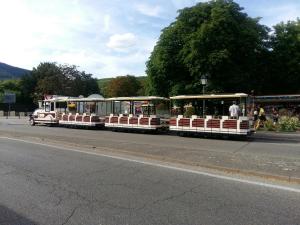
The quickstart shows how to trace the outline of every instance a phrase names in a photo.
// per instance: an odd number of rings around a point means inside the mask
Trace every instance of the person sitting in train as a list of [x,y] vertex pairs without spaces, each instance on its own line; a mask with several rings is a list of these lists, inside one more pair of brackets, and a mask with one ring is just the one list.
[[231,118],[237,119],[239,115],[240,111],[240,109],[238,105],[237,105],[235,101],[233,101],[233,103],[229,108],[229,113]]

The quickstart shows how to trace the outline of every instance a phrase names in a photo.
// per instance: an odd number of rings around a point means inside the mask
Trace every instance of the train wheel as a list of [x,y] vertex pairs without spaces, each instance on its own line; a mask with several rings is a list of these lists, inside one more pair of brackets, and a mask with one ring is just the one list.
[[33,118],[32,117],[29,121],[29,123],[31,126],[35,126],[35,122]]

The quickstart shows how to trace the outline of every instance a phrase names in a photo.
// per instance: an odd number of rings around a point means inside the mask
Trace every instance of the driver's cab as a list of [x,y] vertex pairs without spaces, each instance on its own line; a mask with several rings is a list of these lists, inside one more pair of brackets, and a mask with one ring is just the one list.
[[53,119],[56,119],[56,102],[52,100],[43,100],[45,101],[40,101],[38,102],[39,108],[34,111],[33,116],[34,118],[39,119],[43,119],[47,117],[51,117],[49,118],[52,122]]

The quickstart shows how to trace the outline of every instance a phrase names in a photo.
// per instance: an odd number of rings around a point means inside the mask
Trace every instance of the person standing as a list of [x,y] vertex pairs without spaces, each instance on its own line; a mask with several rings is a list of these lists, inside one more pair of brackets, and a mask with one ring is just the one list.
[[273,124],[276,125],[278,121],[279,116],[278,111],[274,108],[272,108],[272,112]]
[[261,125],[263,125],[266,120],[265,112],[262,106],[259,106],[258,118],[255,128],[256,131],[260,126]]
[[229,108],[229,113],[231,118],[233,118],[237,119],[239,115],[239,111],[240,111],[238,104],[237,106],[235,101],[233,101],[233,103]]
[[258,119],[258,110],[255,106],[253,114],[254,118],[254,123],[255,121],[255,124]]

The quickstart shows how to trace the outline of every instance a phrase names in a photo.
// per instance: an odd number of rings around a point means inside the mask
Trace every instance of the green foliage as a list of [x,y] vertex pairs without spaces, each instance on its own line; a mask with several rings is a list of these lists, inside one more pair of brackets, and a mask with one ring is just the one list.
[[20,80],[13,79],[11,80],[6,80],[0,81],[0,102],[4,102],[3,101],[4,96],[3,98],[5,92],[11,92],[16,94],[16,101],[18,102],[22,101],[23,97],[21,93],[21,87]]
[[287,132],[296,131],[298,129],[299,125],[299,119],[297,117],[293,117],[283,116],[279,118],[279,122],[278,123],[280,131],[289,131]]
[[[98,79],[98,85],[101,91],[101,93],[104,97],[127,96],[142,96],[146,95],[147,79],[147,77],[135,77],[131,75],[126,75],[128,76],[121,76],[114,78],[108,78]],[[124,91],[124,89],[128,88],[133,90],[128,91]],[[123,90],[117,90],[118,88]],[[132,82],[132,84],[129,83]]]
[[97,80],[98,86],[101,91],[101,93],[104,97],[108,97],[108,92],[107,88],[108,84],[112,79],[113,78],[101,78],[103,79],[99,79]]
[[261,81],[264,66],[260,61],[263,56],[268,52],[267,45],[268,33],[269,29],[265,26],[259,24],[257,18],[250,18],[239,5],[230,0],[217,0],[204,3],[199,3],[193,7],[183,9],[179,11],[179,15],[174,22],[163,30],[158,42],[153,51],[147,63],[147,73],[149,80],[148,88],[150,94],[160,95],[165,96],[178,94],[201,93],[201,89],[200,77],[205,74],[209,75],[209,89],[219,90],[226,92],[237,92],[241,91],[246,92],[252,90],[254,86]]
[[193,115],[195,115],[195,108],[192,106],[188,107],[187,107],[184,113],[184,117],[189,118]]
[[264,123],[264,129],[268,131],[277,131],[278,129],[278,125],[273,123],[273,121],[268,119],[268,121],[267,119]]
[[115,78],[114,78],[108,83],[107,88],[107,93],[108,97],[118,97],[125,96],[123,97],[132,96],[137,96],[138,94],[139,89],[141,88],[141,84],[140,83],[137,79],[136,77],[129,75],[125,76],[119,76]]
[[92,78],[92,74],[87,74],[83,71],[79,71],[76,66],[64,65],[58,65],[55,63],[49,62],[40,63],[40,64],[32,70],[31,74],[25,76],[21,78],[21,91],[28,99],[36,101],[43,98],[44,94],[57,95],[77,96],[82,95],[87,96],[94,93],[99,93],[99,88],[97,84],[96,79]]
[[289,110],[285,108],[283,108],[279,110],[278,113],[280,117],[285,116],[291,116],[292,112]]
[[0,92],[9,91],[19,91],[20,87],[20,81],[18,80],[2,80],[4,81],[0,81]]
[[138,96],[143,96],[147,95],[148,91],[147,93],[148,80],[147,77],[143,76],[139,77],[137,77],[137,79],[140,83],[140,88],[137,93]]
[[274,31],[271,37],[272,56],[270,60],[270,69],[267,77],[266,78],[266,82],[264,82],[265,88],[265,93],[273,93],[283,94],[300,93],[300,87],[299,85],[300,81],[300,20],[299,18],[295,21],[289,21],[286,23],[281,22],[274,27]]

